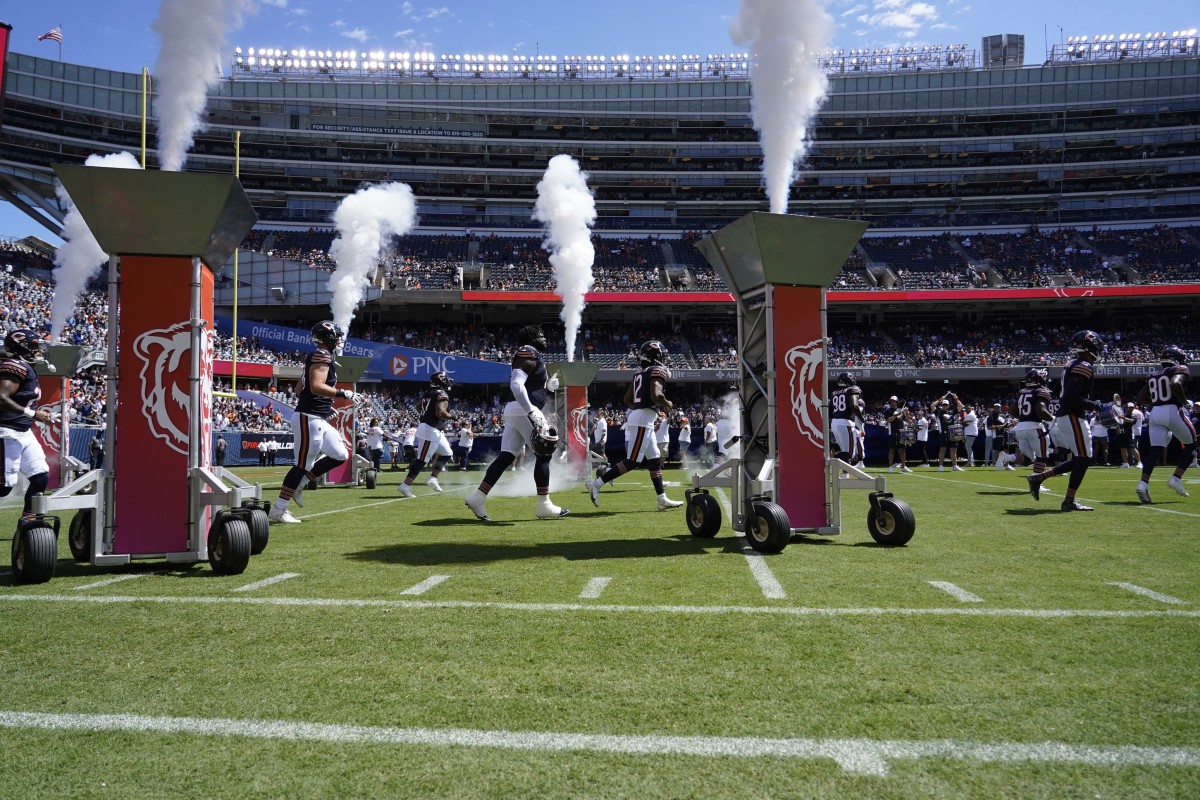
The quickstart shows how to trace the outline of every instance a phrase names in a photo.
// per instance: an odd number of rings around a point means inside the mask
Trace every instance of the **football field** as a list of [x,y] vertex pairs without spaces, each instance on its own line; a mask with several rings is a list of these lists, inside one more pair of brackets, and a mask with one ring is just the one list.
[[[985,469],[888,475],[890,491],[913,507],[918,531],[905,548],[880,548],[866,532],[867,494],[845,492],[841,536],[795,538],[782,554],[764,557],[749,551],[728,525],[728,495],[721,496],[725,522],[715,539],[692,538],[681,509],[657,513],[648,474],[633,472],[603,490],[597,510],[580,484],[554,492],[554,501],[573,512],[563,520],[536,520],[532,498],[490,498],[491,524],[475,520],[462,502],[482,473],[443,473],[441,495],[418,482],[409,500],[394,491],[403,473],[383,471],[378,488],[328,488],[305,492],[300,525],[272,525],[270,543],[241,576],[217,577],[207,564],[176,568],[154,561],[116,569],[73,564],[63,535],[56,577],[47,584],[19,587],[0,564],[0,749],[0,798],[348,798],[352,797],[825,798],[1183,798],[1200,796],[1200,469],[1184,478],[1192,497],[1179,497],[1164,485],[1170,470],[1157,470],[1148,507],[1134,497],[1137,470],[1091,469],[1078,496],[1094,513],[1059,512],[1065,478],[1052,478],[1040,503],[1028,496],[1024,473]],[[275,497],[284,469],[239,470]],[[685,473],[675,471],[667,494],[682,500]],[[533,487],[530,473],[509,473],[504,484]],[[9,539],[17,513],[0,512],[0,528]]]

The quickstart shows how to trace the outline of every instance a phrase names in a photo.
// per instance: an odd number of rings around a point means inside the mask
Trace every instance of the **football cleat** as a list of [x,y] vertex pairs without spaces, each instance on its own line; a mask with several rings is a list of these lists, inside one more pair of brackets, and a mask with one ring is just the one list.
[[961,472],[965,470],[960,466],[958,464],[954,464],[953,466],[952,464],[952,471],[957,471]]
[[426,481],[426,485],[434,491],[440,493],[444,491],[436,477],[431,477]]
[[667,498],[659,498],[657,505],[659,511],[664,511],[679,507],[685,504],[683,501],[674,500]]
[[305,504],[303,500],[304,482],[302,482],[296,489],[293,494],[292,499],[298,507],[303,508]]
[[1167,482],[1168,486],[1181,496],[1188,498],[1189,494],[1183,486],[1180,477],[1172,476]]
[[1141,481],[1136,485],[1135,492],[1141,503],[1146,504],[1150,504],[1152,501],[1150,496],[1148,484],[1143,481]]
[[570,513],[568,509],[561,508],[552,503],[548,496],[539,496],[535,513],[538,519],[552,519],[564,517]]
[[588,490],[592,502],[595,507],[599,508],[599,499],[601,478],[597,477],[596,479],[587,481]]
[[273,507],[268,516],[269,523],[296,524],[303,522],[291,514],[290,510],[286,509],[280,511]]
[[397,486],[397,490],[400,494],[406,498],[413,498],[414,495],[409,484],[403,482]]
[[911,474],[913,471],[905,464],[900,466],[900,471],[903,473],[907,473]]
[[1035,476],[1031,475],[1025,477],[1029,486],[1029,490],[1031,495],[1035,501],[1040,499],[1041,481]]
[[465,499],[464,503],[475,515],[479,520],[491,521],[486,511],[486,500],[487,496],[478,489],[476,489]]
[[1094,511],[1092,507],[1084,505],[1072,500],[1062,502],[1061,510],[1065,512],[1076,511]]

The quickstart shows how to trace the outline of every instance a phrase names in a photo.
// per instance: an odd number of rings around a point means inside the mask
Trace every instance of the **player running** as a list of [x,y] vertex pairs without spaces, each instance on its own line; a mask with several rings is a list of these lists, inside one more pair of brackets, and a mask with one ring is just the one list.
[[445,372],[439,371],[431,375],[414,441],[415,454],[409,465],[407,477],[396,489],[406,498],[414,497],[411,487],[422,468],[432,460],[431,476],[425,484],[436,492],[442,492],[438,478],[446,462],[454,453],[444,430],[446,423],[454,417],[449,409],[450,391],[453,381]]
[[1186,408],[1185,385],[1190,377],[1187,354],[1178,346],[1167,346],[1160,355],[1161,370],[1149,377],[1135,400],[1139,406],[1150,404],[1149,421],[1150,453],[1144,458],[1141,477],[1135,491],[1141,503],[1150,503],[1149,481],[1156,464],[1165,457],[1167,447],[1172,436],[1178,437],[1183,447],[1174,472],[1166,484],[1178,494],[1187,498],[1188,494],[1182,484],[1182,478],[1191,463],[1197,447],[1195,429]]

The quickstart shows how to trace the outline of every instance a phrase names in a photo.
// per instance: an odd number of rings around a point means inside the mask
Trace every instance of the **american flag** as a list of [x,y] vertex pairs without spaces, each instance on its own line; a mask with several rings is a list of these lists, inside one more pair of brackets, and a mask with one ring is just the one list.
[[56,27],[51,29],[41,36],[37,37],[38,41],[50,40],[62,44],[62,34],[60,29]]

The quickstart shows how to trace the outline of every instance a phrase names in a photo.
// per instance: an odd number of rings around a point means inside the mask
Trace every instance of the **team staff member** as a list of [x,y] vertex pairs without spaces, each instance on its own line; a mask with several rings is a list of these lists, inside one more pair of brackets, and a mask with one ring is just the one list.
[[1182,478],[1191,463],[1196,450],[1196,431],[1186,409],[1185,386],[1190,377],[1187,354],[1178,346],[1168,346],[1160,355],[1161,369],[1147,379],[1137,398],[1137,405],[1150,405],[1149,420],[1150,451],[1143,461],[1141,479],[1136,488],[1136,493],[1142,503],[1151,503],[1148,482],[1157,463],[1165,458],[1166,449],[1173,435],[1184,445],[1174,472],[1166,484],[1178,494],[1185,497],[1189,495],[1182,485]]
[[1092,454],[1091,431],[1085,420],[1086,412],[1100,409],[1100,404],[1091,398],[1094,379],[1094,365],[1103,351],[1103,342],[1098,334],[1090,330],[1076,332],[1071,341],[1072,357],[1064,367],[1062,377],[1060,416],[1057,421],[1059,425],[1070,432],[1071,460],[1057,466],[1052,470],[1028,476],[1029,489],[1034,499],[1038,499],[1042,483],[1048,478],[1069,472],[1068,487],[1061,507],[1062,511],[1093,511],[1091,507],[1080,504],[1074,499],[1091,462]]
[[[465,503],[480,520],[490,520],[486,510],[487,496],[509,466],[515,463],[517,456],[535,436],[543,441],[548,438],[549,426],[542,410],[549,393],[558,389],[558,378],[549,376],[541,355],[548,343],[539,325],[527,325],[518,332],[519,346],[513,357],[509,388],[513,399],[505,406],[501,451],[489,466],[481,483],[466,499]],[[535,515],[542,519],[560,518],[569,514],[569,510],[555,506],[550,497],[550,454],[536,454],[533,472],[537,494]]]
[[410,462],[407,476],[397,489],[405,498],[413,498],[411,486],[426,463],[432,462],[431,476],[425,483],[436,492],[442,492],[438,478],[446,461],[454,454],[444,430],[447,421],[453,419],[449,406],[449,392],[453,382],[446,372],[438,371],[430,377],[429,385],[420,414],[420,421],[415,437],[415,456]]
[[951,426],[960,424],[963,410],[963,404],[956,394],[948,392],[930,405],[940,432],[940,444],[938,456],[938,463],[939,471],[944,471],[944,461],[948,450],[953,471],[964,471],[958,464],[958,442],[949,442]]
[[641,368],[634,376],[624,396],[624,403],[629,409],[626,425],[626,458],[587,483],[592,502],[599,508],[599,494],[601,487],[633,469],[644,467],[648,470],[656,493],[658,510],[662,511],[682,506],[684,502],[667,498],[663,481],[660,446],[655,433],[655,425],[670,414],[673,405],[663,392],[670,375],[667,365],[667,351],[665,346],[655,339],[642,344],[639,355]]
[[897,470],[907,473],[913,472],[907,465],[906,445],[903,440],[903,432],[906,425],[911,419],[911,413],[906,406],[901,404],[897,396],[891,396],[884,408],[883,417],[889,429],[889,473]]
[[328,421],[333,414],[333,399],[337,397],[354,400],[354,391],[336,388],[337,377],[335,356],[345,335],[332,321],[321,321],[311,329],[311,338],[317,348],[306,356],[304,370],[296,388],[297,404],[291,422],[294,439],[295,465],[290,468],[284,479],[282,488],[268,515],[270,521],[276,523],[298,523],[302,521],[292,515],[288,507],[291,500],[303,508],[302,483],[316,479],[348,460],[349,454],[341,435]]
[[970,405],[966,407],[962,420],[964,427],[965,446],[968,459],[968,466],[973,467],[976,465],[974,454],[974,445],[979,433],[979,417],[974,406]]
[[22,473],[28,480],[22,511],[23,516],[31,514],[33,497],[44,492],[49,483],[49,467],[42,447],[31,428],[34,421],[48,423],[52,421],[52,412],[46,407],[35,407],[41,395],[38,377],[31,363],[42,360],[42,340],[33,330],[17,329],[7,333],[3,343],[4,349],[0,354],[0,446],[3,450],[3,473],[0,477],[0,497],[8,497]]
[[602,460],[607,461],[606,454],[606,449],[608,426],[607,418],[604,410],[598,410],[595,417],[591,448],[593,452],[600,456]]
[[985,450],[983,462],[984,466],[992,464],[994,447],[997,435],[1001,433],[1006,423],[1002,417],[1002,407],[1000,403],[994,403],[991,410],[984,419],[985,439]]

